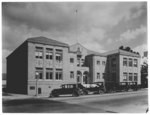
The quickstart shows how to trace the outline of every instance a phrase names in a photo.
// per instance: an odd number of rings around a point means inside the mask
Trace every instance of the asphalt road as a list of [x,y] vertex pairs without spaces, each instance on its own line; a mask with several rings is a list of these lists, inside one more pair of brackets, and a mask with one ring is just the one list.
[[31,98],[9,99],[4,99],[3,97],[3,112],[6,113],[145,113],[147,108],[148,108],[148,91],[146,90],[142,91],[133,92],[121,93],[110,94],[96,95],[92,95],[76,97],[62,97],[64,96],[57,98],[37,98],[33,97]]

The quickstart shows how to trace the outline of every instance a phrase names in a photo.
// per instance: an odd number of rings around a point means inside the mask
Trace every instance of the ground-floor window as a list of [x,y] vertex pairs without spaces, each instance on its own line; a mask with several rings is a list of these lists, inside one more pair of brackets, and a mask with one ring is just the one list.
[[127,73],[125,71],[123,74],[123,81],[127,81]]
[[57,80],[62,80],[63,78],[63,74],[62,69],[56,69],[56,77],[55,75],[56,79]]
[[134,80],[132,78],[133,74],[131,73],[129,73],[129,81],[130,81]]
[[70,78],[73,79],[74,77],[74,72],[72,70],[70,73]]
[[47,69],[46,72],[46,79],[48,79],[52,80],[53,78],[53,70],[51,69]]
[[136,73],[134,73],[134,81],[138,81],[138,74]]
[[30,86],[30,90],[35,90],[35,86]]
[[35,79],[43,79],[43,69],[41,68],[36,68],[35,75]]

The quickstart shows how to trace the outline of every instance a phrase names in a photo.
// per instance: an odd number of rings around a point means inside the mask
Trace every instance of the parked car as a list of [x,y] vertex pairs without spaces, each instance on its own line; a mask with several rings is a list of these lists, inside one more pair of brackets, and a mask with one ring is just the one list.
[[87,94],[87,90],[85,88],[82,84],[62,84],[60,88],[56,89],[53,89],[51,92],[50,97],[58,97],[59,95],[72,94],[72,96],[76,96],[85,95]]
[[103,84],[98,83],[94,82],[96,83],[86,84],[84,84],[84,86],[88,92],[89,93],[97,94],[101,94],[104,93],[104,89]]

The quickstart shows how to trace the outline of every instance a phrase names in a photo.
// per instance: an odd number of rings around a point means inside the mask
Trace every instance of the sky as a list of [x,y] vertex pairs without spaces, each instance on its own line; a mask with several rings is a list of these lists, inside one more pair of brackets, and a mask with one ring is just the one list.
[[45,36],[45,37],[53,39],[72,45],[78,42],[88,49],[91,50],[102,53],[112,50],[117,49],[120,45],[127,46],[131,47],[134,51],[138,51],[142,55],[143,51],[147,50],[147,2],[16,2],[18,3],[13,2],[9,3],[4,1],[2,4],[2,72],[6,72],[6,57],[13,51],[23,42],[30,37]]

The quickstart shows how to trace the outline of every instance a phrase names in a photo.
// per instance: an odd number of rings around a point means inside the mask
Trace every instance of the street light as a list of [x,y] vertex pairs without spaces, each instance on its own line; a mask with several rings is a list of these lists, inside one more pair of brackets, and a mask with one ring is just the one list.
[[36,97],[38,94],[38,83],[37,85],[39,77],[39,73],[37,71],[36,74]]

